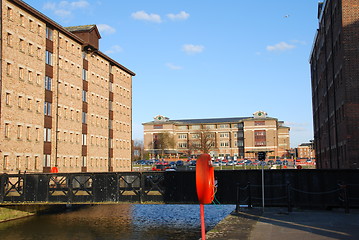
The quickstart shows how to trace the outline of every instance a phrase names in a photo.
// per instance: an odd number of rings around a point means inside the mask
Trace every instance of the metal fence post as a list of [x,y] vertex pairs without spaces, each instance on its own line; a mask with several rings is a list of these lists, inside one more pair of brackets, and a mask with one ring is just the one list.
[[236,210],[234,211],[239,212],[240,204],[240,183],[236,183]]
[[345,213],[349,213],[349,209],[350,209],[348,196],[347,189],[347,185],[345,184],[341,184],[343,185],[340,185],[342,191],[344,203]]
[[252,202],[251,189],[251,185],[249,181],[247,186],[248,192],[248,208],[252,208]]
[[291,186],[289,182],[288,181],[287,188],[287,196],[288,212],[292,212],[292,201],[291,190]]

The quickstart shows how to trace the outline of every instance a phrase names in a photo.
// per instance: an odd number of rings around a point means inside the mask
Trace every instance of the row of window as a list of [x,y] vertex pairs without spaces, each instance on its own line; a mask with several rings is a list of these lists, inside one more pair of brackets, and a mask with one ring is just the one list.
[[[19,25],[25,28],[28,28],[30,32],[35,32],[39,35],[41,36],[43,29],[41,24],[37,23],[36,24],[34,19],[28,18],[26,19],[24,14],[22,13],[21,12],[15,15],[13,7],[9,6],[7,6],[6,15],[9,21],[18,21]],[[18,16],[18,19],[15,18]]]
[[40,157],[38,156],[30,156],[16,155],[13,157],[8,155],[4,155],[2,160],[0,163],[0,169],[5,170],[14,170],[19,171],[17,170],[35,171],[39,170],[40,166]]
[[[243,128],[243,123],[239,123],[241,124],[224,124],[214,125],[216,124],[210,125],[203,125],[203,129],[217,129],[234,128]],[[178,128],[176,129],[181,130],[186,130],[190,129],[194,130],[198,130],[202,129],[202,125],[180,125],[176,127]]]
[[[12,124],[8,122],[5,122],[4,129],[4,135],[5,139],[10,139],[14,138],[18,140],[24,140],[40,142],[40,133],[41,132],[43,128],[30,126],[29,125],[21,124]],[[46,135],[46,130],[44,130],[44,135]]]
[[[229,141],[220,141],[219,146],[223,148],[224,147],[229,147],[230,145]],[[188,146],[187,142],[180,142],[176,145],[178,145],[178,148],[187,148]],[[235,141],[234,143],[234,147],[243,147],[243,141]],[[201,144],[198,142],[193,142],[190,144],[194,147],[200,147]],[[211,148],[212,147],[215,147],[215,142],[210,143]]]
[[[2,160],[0,163],[0,169],[5,170],[17,170],[36,171],[40,170],[40,156],[15,155],[13,158],[8,155],[4,155]],[[57,159],[57,165],[60,167],[77,167],[84,166],[97,167],[101,167],[108,166],[108,159],[101,157],[92,157],[87,160],[88,157],[84,156],[81,157],[77,156],[59,156]],[[114,161],[114,165],[117,167],[130,167],[130,159],[120,159],[116,158]],[[51,167],[51,156],[46,153],[43,157],[43,166]]]
[[[26,42],[24,38],[19,38],[18,41],[18,50],[23,53],[27,53],[28,55],[33,57],[36,56],[39,60],[43,60],[43,50],[41,46],[35,46],[35,44],[31,42]],[[16,40],[14,43],[14,37],[12,33],[8,32],[7,31],[6,39],[6,43],[8,47],[13,48],[16,44]]]
[[[29,111],[37,110],[37,113],[41,113],[41,108],[42,110],[41,104],[42,104],[40,99],[34,99],[34,98],[30,96],[26,96],[22,95],[12,96],[13,95],[12,92],[8,91],[6,91],[5,94],[5,105],[9,107],[15,106],[15,105],[20,109],[26,109]],[[14,99],[12,98],[15,97]]]
[[[230,134],[231,133],[227,132],[225,133],[219,133],[219,137],[222,138],[229,138]],[[178,139],[187,139],[188,135],[189,134],[178,134]],[[190,134],[190,137],[193,139],[198,139],[200,138],[200,134]],[[234,135],[235,138],[239,137],[243,137],[243,132],[235,132]],[[207,134],[207,138],[215,138],[215,133],[205,133]]]

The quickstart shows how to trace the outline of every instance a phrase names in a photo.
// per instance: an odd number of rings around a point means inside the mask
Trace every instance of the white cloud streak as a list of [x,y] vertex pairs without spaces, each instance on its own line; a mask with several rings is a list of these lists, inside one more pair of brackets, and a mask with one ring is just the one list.
[[58,3],[52,2],[48,2],[43,5],[43,9],[53,11],[55,15],[62,17],[67,17],[71,15],[73,10],[86,8],[90,5],[87,1],[83,0],[78,0],[80,1],[61,1]]
[[167,14],[167,17],[172,20],[176,21],[177,20],[184,20],[188,19],[190,15],[184,11],[181,11],[181,12],[177,14],[172,14],[174,13]]
[[181,70],[182,68],[182,66],[179,66],[172,63],[166,63],[166,65],[169,69],[174,70]]
[[284,51],[292,49],[296,47],[295,45],[292,45],[285,42],[281,42],[279,43],[274,45],[270,45],[265,48],[269,51]]
[[97,24],[97,27],[101,34],[102,33],[112,34],[116,32],[116,29],[106,24]]
[[115,46],[112,46],[109,50],[105,51],[105,54],[109,54],[118,53],[123,51],[123,48],[122,47],[118,45],[113,45]]
[[184,45],[183,45],[182,49],[185,53],[189,54],[193,54],[200,53],[204,51],[204,46],[200,45],[186,44]]
[[150,22],[161,23],[162,21],[161,16],[157,14],[152,14],[154,13],[149,14],[144,11],[138,11],[136,12],[131,14],[132,18],[137,20],[141,20]]

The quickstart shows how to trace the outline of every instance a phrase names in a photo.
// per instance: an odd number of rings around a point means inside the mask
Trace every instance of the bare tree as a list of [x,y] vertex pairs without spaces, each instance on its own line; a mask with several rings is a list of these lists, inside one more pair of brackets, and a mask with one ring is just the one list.
[[215,146],[215,133],[213,132],[211,132],[207,129],[202,129],[197,131],[192,135],[192,136],[188,143],[188,148],[191,149],[199,151],[201,153],[210,153],[210,152]]
[[165,150],[173,149],[175,145],[175,140],[173,135],[168,132],[164,132],[155,135],[153,141],[153,149],[156,150],[154,151],[159,150],[162,158],[164,156]]
[[133,151],[132,157],[133,161],[139,160],[144,158],[144,148],[143,141],[141,140],[134,140],[133,143],[132,151]]

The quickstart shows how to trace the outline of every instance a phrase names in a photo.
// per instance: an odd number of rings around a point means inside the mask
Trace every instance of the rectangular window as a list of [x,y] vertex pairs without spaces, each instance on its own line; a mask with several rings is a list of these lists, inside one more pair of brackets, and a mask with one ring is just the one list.
[[7,44],[10,48],[12,45],[12,34],[11,33],[7,33],[7,39],[6,37],[7,41]]
[[19,170],[20,168],[21,157],[20,156],[16,156],[15,161],[15,166],[16,170]]
[[23,26],[24,26],[24,15],[20,14],[20,25]]
[[29,166],[30,158],[31,157],[27,156],[25,158],[25,170],[28,170]]
[[19,108],[23,108],[23,98],[24,97],[20,96],[18,98],[18,106]]
[[229,142],[227,141],[223,141],[225,142],[220,142],[220,146],[223,147],[229,147]]
[[43,165],[45,167],[50,167],[51,165],[51,156],[48,154],[44,154]]
[[82,112],[82,123],[86,124],[87,122],[87,113],[86,112]]
[[83,69],[82,70],[82,79],[86,81],[87,81],[87,70]]
[[36,141],[40,141],[40,130],[41,129],[37,128],[35,130],[35,139]]
[[46,28],[46,38],[50,40],[53,40],[53,30],[51,28],[47,27]]
[[19,39],[19,50],[22,52],[24,52],[25,46],[25,41],[23,39]]
[[87,145],[87,134],[82,134],[82,145]]
[[87,157],[86,156],[82,156],[82,166],[85,167],[87,166]]
[[28,74],[28,81],[31,82],[32,82],[33,76],[32,70],[31,72],[29,69]]
[[187,139],[187,134],[179,134],[178,137],[180,139]]
[[7,10],[7,15],[8,19],[12,19],[13,16],[13,12],[12,8],[8,7]]
[[82,90],[82,100],[83,102],[87,102],[87,92],[84,90]]
[[19,79],[23,80],[24,78],[24,68],[20,67],[19,68]]
[[31,140],[31,127],[27,126],[26,132],[26,136],[27,140]]
[[221,123],[220,128],[229,128],[229,124],[222,124]]
[[8,156],[6,155],[4,155],[3,160],[3,170],[7,170],[8,160]]
[[11,63],[7,63],[6,67],[6,71],[7,75],[11,76],[12,72],[12,64]]
[[187,148],[187,143],[178,143],[178,147],[181,148]]
[[191,138],[194,139],[199,139],[200,138],[200,134],[191,134]]
[[229,137],[229,133],[228,132],[226,133],[220,133],[220,138],[228,138]]
[[5,123],[4,134],[5,138],[9,138],[10,136],[9,131],[10,133],[10,124],[9,123]]
[[51,103],[49,102],[44,102],[44,115],[49,116],[51,116]]
[[29,25],[30,31],[34,31],[34,24],[33,20],[29,19]]
[[155,125],[154,124],[153,129],[163,129],[163,125]]
[[22,137],[22,127],[23,126],[19,125],[17,127],[17,139],[21,139]]
[[45,76],[45,89],[51,91],[52,87],[52,78],[51,78],[47,76]]
[[45,63],[52,66],[52,53],[46,50],[46,54]]
[[32,43],[29,43],[28,48],[28,54],[31,56],[35,55],[34,54],[34,47]]
[[44,142],[51,142],[51,129],[49,128],[44,128]]
[[11,94],[7,92],[6,93],[5,100],[5,104],[8,105],[12,104],[11,103]]
[[35,156],[34,161],[34,169],[37,170],[38,169],[39,157],[37,156]]

